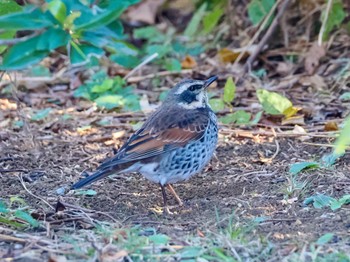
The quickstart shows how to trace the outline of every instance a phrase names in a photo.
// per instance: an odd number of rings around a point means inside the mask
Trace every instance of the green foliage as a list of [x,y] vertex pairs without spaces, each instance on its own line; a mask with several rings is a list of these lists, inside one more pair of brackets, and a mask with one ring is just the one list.
[[[84,62],[94,56],[100,56],[105,54],[105,49],[114,54],[121,53],[131,46],[120,41],[122,34],[122,28],[121,24],[117,19],[127,7],[139,1],[135,0],[109,1],[103,1],[97,5],[90,6],[87,2],[60,0],[54,0],[44,4],[42,8],[29,5],[25,5],[23,9],[19,8],[7,8],[8,12],[0,11],[0,28],[12,32],[5,35],[0,35],[0,38],[6,38],[13,37],[16,31],[25,30],[36,32],[38,35],[31,38],[23,42],[18,43],[7,49],[0,68],[4,70],[16,70],[25,68],[38,62],[55,50],[61,47],[60,51],[66,50],[70,55],[71,63],[75,64]],[[0,2],[0,10],[2,10],[4,3]],[[0,47],[0,52],[6,49],[4,47]],[[67,50],[70,45],[71,49]],[[122,46],[126,48],[119,48]]]
[[88,190],[75,190],[74,193],[76,195],[80,195],[93,196],[97,194],[98,193],[94,190],[90,189]]
[[343,205],[350,204],[350,195],[348,194],[341,197],[341,198],[337,200],[338,199],[336,199],[332,201],[330,206],[333,211],[338,209],[342,207]]
[[264,89],[258,89],[257,92],[257,96],[264,109],[266,113],[273,115],[275,115],[286,114],[287,110],[293,107],[293,105],[291,101],[285,97],[275,92],[271,92]]
[[330,207],[332,211],[334,211],[340,208],[344,205],[350,204],[350,196],[349,194],[345,195],[338,199],[333,198],[329,196],[322,194],[316,194],[316,195],[309,197],[304,200],[304,205],[314,204],[313,205],[314,207],[319,209],[322,208],[326,207]]
[[122,78],[118,76],[114,78],[108,78],[106,71],[100,71],[93,75],[91,79],[86,81],[84,85],[82,85],[75,90],[74,95],[75,97],[82,98],[93,101],[100,107],[105,108],[109,110],[116,108],[121,108],[127,111],[129,110],[134,111],[140,110],[139,97],[133,93],[133,86],[125,86],[126,82]]
[[318,209],[320,209],[327,206],[330,206],[331,202],[334,201],[334,198],[331,197],[323,194],[316,194],[316,195],[306,198],[303,203],[305,205],[313,204],[314,207]]
[[52,109],[53,108],[47,108],[40,110],[31,116],[31,120],[34,121],[40,121],[46,118],[50,113]]
[[350,101],[350,92],[346,92],[342,94],[339,98],[340,100],[345,101]]
[[290,167],[289,172],[294,175],[295,175],[306,169],[314,168],[318,168],[319,167],[319,163],[317,162],[297,162],[299,163],[292,164]]
[[[346,17],[346,14],[344,10],[342,1],[340,0],[335,0],[332,2],[332,6],[328,15],[328,18],[325,25],[325,30],[323,36],[323,40],[327,40],[329,36],[329,34],[334,28],[338,28]],[[324,10],[321,17],[322,21],[324,21],[325,17],[325,13],[326,11]]]
[[[2,201],[0,201],[0,223],[12,227],[16,228],[33,227],[37,227],[39,226],[39,222],[32,217],[28,212],[23,210],[23,206],[21,209],[11,209],[10,206],[6,205],[6,203]],[[14,201],[19,202],[19,204],[23,205],[25,204],[24,200],[18,197],[12,197],[11,200],[11,206]]]
[[235,112],[230,114],[225,115],[225,116],[220,118],[220,121],[224,124],[236,123],[237,124],[249,124],[250,122],[251,117],[251,113],[249,113],[243,110],[239,110]]
[[[275,3],[275,0],[253,0],[249,3],[248,8],[248,14],[249,18],[253,24],[255,26],[259,24],[270,11]],[[270,24],[273,18],[273,17],[270,20]]]
[[346,147],[350,145],[350,116],[345,119],[343,128],[342,129],[339,136],[336,141],[335,146],[335,154],[341,154],[345,153]]
[[234,99],[236,90],[236,86],[234,82],[232,77],[229,77],[226,82],[224,88],[224,94],[223,98],[225,103],[230,104]]
[[319,238],[316,242],[317,245],[324,245],[328,243],[330,241],[331,241],[334,235],[333,233],[327,233],[325,234],[320,237]]
[[184,35],[188,37],[192,37],[198,32],[200,24],[205,14],[205,11],[207,7],[207,3],[203,3],[197,11],[196,11],[184,32]]
[[223,110],[225,108],[225,104],[222,98],[213,98],[209,100],[209,103],[213,111],[216,112]]

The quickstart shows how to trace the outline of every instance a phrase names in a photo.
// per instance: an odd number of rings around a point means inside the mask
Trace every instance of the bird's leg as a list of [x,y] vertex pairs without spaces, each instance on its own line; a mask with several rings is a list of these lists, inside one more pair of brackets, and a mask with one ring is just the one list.
[[165,189],[164,185],[160,184],[162,192],[163,200],[164,207],[164,211],[169,214],[172,214],[169,209],[167,205],[167,198]]
[[167,184],[167,187],[171,193],[172,193],[179,205],[179,206],[183,206],[183,202],[182,201],[175,191],[173,187],[169,184]]

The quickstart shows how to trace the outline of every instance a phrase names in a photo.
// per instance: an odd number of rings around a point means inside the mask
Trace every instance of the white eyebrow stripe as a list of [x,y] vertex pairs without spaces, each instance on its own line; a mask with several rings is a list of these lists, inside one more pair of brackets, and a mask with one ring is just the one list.
[[204,83],[204,81],[199,80],[195,80],[188,83],[185,83],[182,85],[181,86],[177,91],[177,92],[174,93],[176,94],[180,94],[182,93],[191,86],[194,85],[203,85]]

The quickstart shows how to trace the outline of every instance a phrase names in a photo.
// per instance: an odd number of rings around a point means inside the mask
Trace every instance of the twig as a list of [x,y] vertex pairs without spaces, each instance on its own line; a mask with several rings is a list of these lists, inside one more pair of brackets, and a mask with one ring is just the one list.
[[23,180],[22,175],[18,176],[21,183],[23,187],[26,191],[27,193],[36,198],[40,200],[50,207],[51,209],[55,210],[55,208],[47,202],[47,201],[40,197],[35,195],[27,189],[27,188]]
[[328,19],[328,18],[332,4],[333,1],[332,0],[328,0],[326,10],[324,19],[323,19],[321,28],[319,32],[318,39],[318,45],[321,46],[322,46],[322,41],[324,33]]
[[103,215],[108,217],[113,221],[117,223],[121,223],[120,222],[108,214],[104,212],[98,211],[93,210],[85,208],[71,204],[67,203],[62,201],[62,198],[59,199],[59,200],[61,204],[67,207],[76,209],[81,211],[86,212],[94,213]]
[[239,78],[241,79],[245,76],[246,72],[250,71],[252,65],[258,55],[265,45],[267,41],[268,41],[272,34],[275,30],[276,29],[280,19],[285,12],[291,0],[284,0],[286,1],[282,2],[281,6],[275,18],[261,40],[260,41],[257,47],[247,60],[245,66],[244,65],[242,76]]
[[133,69],[125,76],[124,77],[123,79],[125,80],[129,78],[132,75],[138,70],[159,56],[159,54],[157,53],[155,53],[153,54],[147,58],[137,66]]
[[0,41],[0,45],[10,45],[8,46],[14,45],[21,42],[24,42],[42,33],[42,31],[37,31],[30,35],[19,38],[9,39],[1,39]]
[[256,32],[252,38],[243,50],[242,50],[237,58],[234,63],[234,68],[235,68],[242,58],[247,50],[249,50],[259,36],[260,34],[265,28],[270,19],[281,0],[278,0],[273,6],[269,12],[265,17],[262,24],[261,24],[259,28]]
[[191,73],[194,71],[191,69],[185,69],[177,72],[165,71],[153,74],[145,75],[143,76],[131,77],[126,80],[129,83],[136,83],[142,81],[146,79],[151,79],[156,77],[163,76],[187,74]]
[[4,173],[19,172],[28,172],[28,170],[22,169],[0,169],[0,173]]

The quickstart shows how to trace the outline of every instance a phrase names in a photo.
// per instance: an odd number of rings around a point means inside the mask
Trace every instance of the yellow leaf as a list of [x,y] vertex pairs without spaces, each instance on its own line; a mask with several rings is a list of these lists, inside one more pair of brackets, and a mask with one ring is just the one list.
[[286,119],[291,117],[295,115],[295,114],[302,108],[298,107],[291,106],[289,107],[283,111],[283,115],[284,115]]

